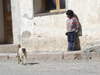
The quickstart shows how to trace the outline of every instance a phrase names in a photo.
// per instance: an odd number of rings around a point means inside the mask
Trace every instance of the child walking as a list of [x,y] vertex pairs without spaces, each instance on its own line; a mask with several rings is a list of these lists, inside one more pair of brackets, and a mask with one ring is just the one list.
[[69,19],[68,18],[67,23],[66,27],[67,31],[68,35],[67,33],[68,37],[68,47],[67,51],[74,51],[74,46],[75,42],[76,34],[79,30],[79,24],[78,20],[74,17],[74,12],[72,10],[68,10],[66,13],[66,14]]

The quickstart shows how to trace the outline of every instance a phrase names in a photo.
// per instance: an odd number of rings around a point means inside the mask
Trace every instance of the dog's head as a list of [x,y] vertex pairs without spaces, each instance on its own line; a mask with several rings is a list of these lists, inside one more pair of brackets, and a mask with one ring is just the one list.
[[23,53],[25,53],[26,49],[24,48],[22,48]]

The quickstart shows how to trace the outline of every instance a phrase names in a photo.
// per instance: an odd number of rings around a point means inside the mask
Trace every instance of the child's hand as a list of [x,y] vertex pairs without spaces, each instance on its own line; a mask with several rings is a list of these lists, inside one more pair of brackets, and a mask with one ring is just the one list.
[[79,30],[74,31],[77,33],[78,31]]
[[66,32],[65,35],[68,35],[68,32]]

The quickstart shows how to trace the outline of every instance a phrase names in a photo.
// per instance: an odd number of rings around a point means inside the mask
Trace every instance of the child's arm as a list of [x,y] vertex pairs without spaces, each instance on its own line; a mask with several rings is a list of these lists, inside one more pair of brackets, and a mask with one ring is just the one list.
[[76,32],[80,31],[79,30],[80,25],[77,19],[76,22]]

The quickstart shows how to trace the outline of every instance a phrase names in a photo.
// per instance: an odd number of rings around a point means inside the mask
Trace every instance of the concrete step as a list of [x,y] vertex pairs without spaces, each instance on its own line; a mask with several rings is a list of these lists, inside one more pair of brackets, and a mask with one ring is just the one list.
[[0,45],[0,53],[15,53],[18,49],[18,45],[16,44],[2,44],[4,45]]
[[[34,53],[30,52],[32,53],[27,53],[27,59],[30,60],[100,60],[100,54],[99,54],[96,52],[91,52],[91,59],[89,58],[89,54],[87,53],[85,53],[81,51],[75,51],[73,52],[32,52]],[[2,60],[7,59],[8,60],[9,59],[14,60],[12,59],[17,59],[16,56],[18,54],[14,53],[0,53],[0,59],[4,59]]]

